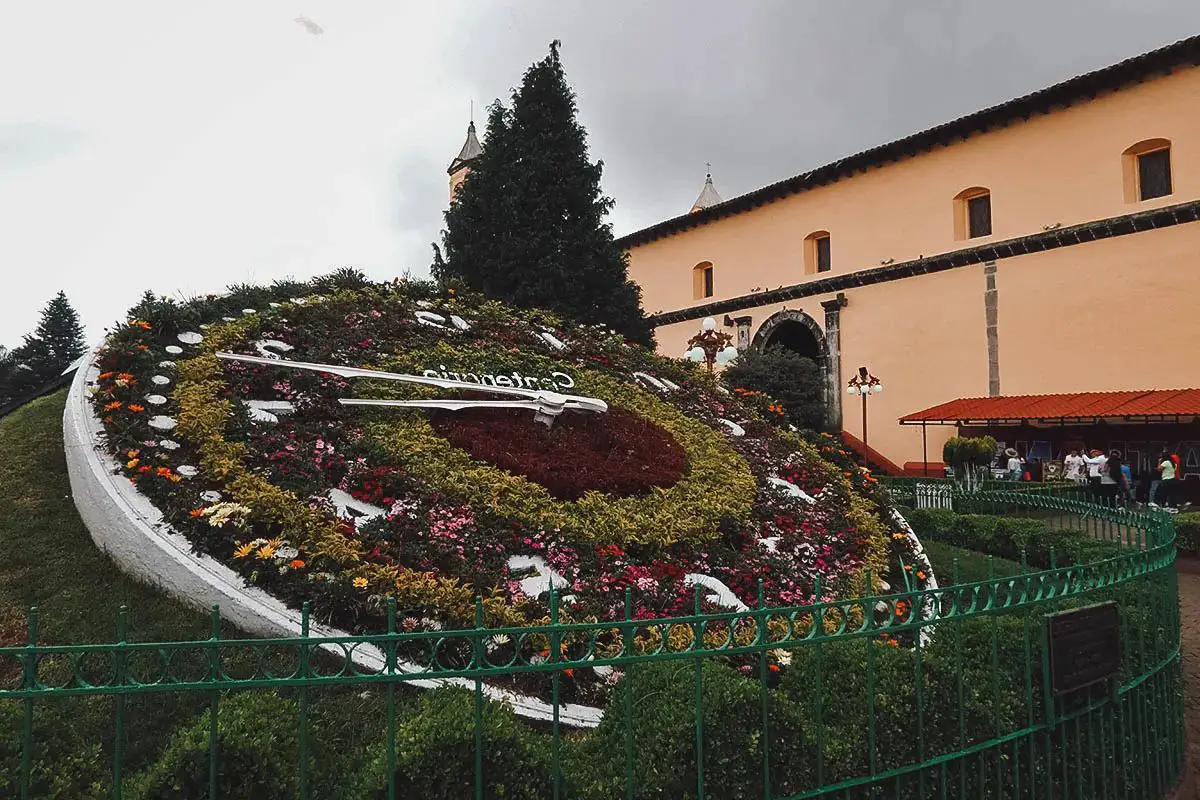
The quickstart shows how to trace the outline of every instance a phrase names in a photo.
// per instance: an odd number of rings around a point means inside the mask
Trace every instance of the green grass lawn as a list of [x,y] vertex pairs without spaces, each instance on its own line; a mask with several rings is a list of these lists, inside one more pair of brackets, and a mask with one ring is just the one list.
[[[922,544],[930,560],[940,585],[951,585],[957,565],[957,583],[970,583],[984,580],[989,577],[989,556],[978,552],[945,544],[935,541],[923,541]],[[992,577],[1006,577],[1021,574],[1021,564],[1010,560],[991,556]]]
[[[129,641],[183,641],[209,638],[211,625],[209,614],[182,604],[124,575],[92,542],[72,503],[63,450],[62,420],[66,391],[36,400],[0,420],[0,594],[0,646],[25,644],[27,609],[37,606],[38,641],[49,645],[115,642],[121,606],[127,606]],[[129,696],[126,705],[125,775],[152,761],[171,733],[208,709],[209,693],[160,693]],[[380,692],[344,689],[323,692],[313,707],[314,735],[351,752],[363,752],[366,740],[378,738],[384,722]],[[36,702],[35,718],[40,729],[53,732],[67,726],[87,741],[100,742],[106,759],[114,752],[114,702],[107,698],[62,698]],[[223,654],[223,664],[231,674],[245,674],[259,665],[250,652]],[[13,664],[0,664],[0,681],[20,680]],[[221,632],[226,639],[245,636],[226,623]],[[276,666],[295,660],[280,654],[267,655]],[[15,731],[0,730],[0,742]]]

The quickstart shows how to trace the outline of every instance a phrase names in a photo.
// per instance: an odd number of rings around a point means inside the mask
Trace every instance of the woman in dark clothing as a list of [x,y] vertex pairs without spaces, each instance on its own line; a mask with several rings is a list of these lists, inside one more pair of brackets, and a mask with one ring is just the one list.
[[1122,468],[1122,455],[1120,451],[1112,450],[1109,454],[1101,479],[1101,490],[1104,504],[1114,506],[1119,505],[1119,498],[1123,498],[1126,492],[1124,484],[1125,479]]

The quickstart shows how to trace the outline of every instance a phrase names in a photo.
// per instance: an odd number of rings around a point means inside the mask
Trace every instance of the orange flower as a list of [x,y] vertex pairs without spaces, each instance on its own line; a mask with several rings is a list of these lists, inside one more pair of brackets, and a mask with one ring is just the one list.
[[171,482],[178,483],[182,481],[182,476],[176,474],[172,474],[168,477]]
[[242,559],[246,558],[254,552],[255,546],[251,543],[240,545],[235,549],[233,555],[235,558]]
[[136,404],[130,404],[126,409],[132,413],[139,413],[145,410],[143,406]]
[[145,330],[150,330],[152,326],[151,326],[149,322],[140,320],[135,320],[128,323],[132,327],[136,327],[141,328]]
[[139,463],[139,458],[131,458],[126,464],[127,469],[133,469],[137,467]]
[[912,566],[910,565],[905,565],[904,568],[905,571],[910,571],[912,570]]
[[152,467],[148,465],[143,465],[138,468],[138,472],[143,473],[147,473],[151,471]]
[[136,379],[134,375],[129,373],[120,373],[116,376],[118,381],[122,381],[128,383],[134,382]]
[[922,570],[918,570],[916,573],[917,578],[921,580],[925,580],[926,576],[925,572]]
[[304,561],[298,558],[290,561],[290,567],[294,569],[303,569],[306,565]]
[[190,518],[198,518],[204,515],[205,509],[203,508],[194,508],[189,513]]
[[774,663],[768,664],[768,669],[772,672],[776,673],[780,671],[779,665]]
[[136,349],[140,351],[146,351],[149,349],[147,345],[144,345],[140,344],[136,346]]
[[104,411],[110,411],[118,409],[123,405],[122,401],[114,401],[105,405],[103,408]]
[[172,473],[170,467],[161,466],[156,469],[156,474],[162,477],[170,477]]
[[113,376],[114,373],[112,371],[109,371],[101,373],[97,376],[97,380],[105,380]]
[[353,586],[358,589],[364,589],[368,587],[369,582],[367,578],[363,577],[357,577],[353,579]]
[[126,454],[127,458],[132,459],[138,457],[140,450],[129,450]]

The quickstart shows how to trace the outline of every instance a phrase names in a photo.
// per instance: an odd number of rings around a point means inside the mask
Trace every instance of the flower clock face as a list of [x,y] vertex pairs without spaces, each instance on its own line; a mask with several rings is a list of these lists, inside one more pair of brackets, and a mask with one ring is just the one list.
[[905,535],[889,521],[882,492],[825,437],[786,431],[775,407],[752,393],[729,394],[693,366],[654,355],[607,331],[475,299],[440,295],[423,284],[386,284],[321,294],[263,290],[251,308],[246,297],[206,298],[182,305],[159,301],[134,309],[139,317],[113,332],[102,351],[93,403],[124,473],[202,553],[217,559],[289,605],[309,601],[319,617],[352,632],[382,630],[386,598],[394,598],[405,630],[472,626],[478,596],[490,625],[521,626],[545,622],[551,586],[559,596],[563,620],[623,619],[628,591],[634,617],[648,619],[692,613],[697,593],[704,611],[742,609],[761,602],[774,606],[794,606],[863,592],[866,569],[898,590],[922,586]]

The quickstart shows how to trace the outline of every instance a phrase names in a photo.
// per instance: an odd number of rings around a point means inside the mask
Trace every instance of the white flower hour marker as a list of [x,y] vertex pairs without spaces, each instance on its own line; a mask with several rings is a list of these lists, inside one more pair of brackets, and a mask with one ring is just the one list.
[[183,353],[183,349],[176,345],[169,345],[164,348],[165,352],[172,355],[178,355]]
[[184,344],[193,345],[200,344],[203,340],[203,335],[197,332],[189,331],[178,334],[177,339]]
[[165,431],[173,429],[177,424],[175,419],[171,417],[162,415],[152,417],[149,421],[149,425],[156,430]]

